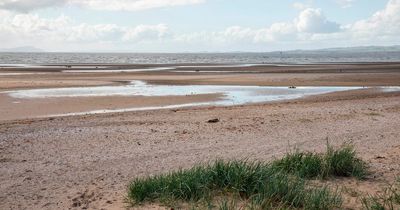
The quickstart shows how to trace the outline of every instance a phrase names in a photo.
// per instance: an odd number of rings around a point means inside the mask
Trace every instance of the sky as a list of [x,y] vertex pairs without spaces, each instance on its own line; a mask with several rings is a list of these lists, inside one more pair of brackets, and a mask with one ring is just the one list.
[[243,51],[259,52],[301,49],[316,49],[336,47],[383,45],[400,45],[400,0],[242,0],[0,0],[0,48],[12,48],[24,46],[31,46],[48,51],[71,52],[220,52]]

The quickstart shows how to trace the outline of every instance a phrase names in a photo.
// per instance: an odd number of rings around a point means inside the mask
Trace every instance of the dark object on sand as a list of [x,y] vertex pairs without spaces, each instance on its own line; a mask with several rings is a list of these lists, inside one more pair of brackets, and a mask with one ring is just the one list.
[[214,118],[216,119],[211,119],[206,122],[210,123],[216,123],[220,121],[218,118]]
[[296,89],[296,87],[295,86],[291,86],[288,88],[292,89]]

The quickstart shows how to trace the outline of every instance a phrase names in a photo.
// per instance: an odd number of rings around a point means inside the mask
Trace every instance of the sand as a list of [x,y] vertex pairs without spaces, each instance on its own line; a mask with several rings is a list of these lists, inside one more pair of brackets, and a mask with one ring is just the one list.
[[218,94],[206,94],[198,95],[176,96],[165,96],[153,97],[133,96],[129,97],[117,96],[85,97],[43,98],[45,99],[23,99],[13,98],[5,94],[0,94],[0,115],[2,120],[6,121],[33,118],[40,118],[48,116],[53,116],[64,115],[72,113],[80,113],[89,112],[95,110],[114,110],[154,106],[159,107],[178,104],[200,103],[217,100],[221,96]]
[[[364,89],[316,96],[289,101],[230,107],[207,107],[120,113],[48,118],[31,118],[28,112],[25,116],[18,114],[18,108],[9,107],[11,111],[0,114],[0,209],[122,209],[126,207],[124,200],[128,183],[136,177],[151,175],[191,166],[220,158],[228,160],[246,158],[257,160],[270,160],[280,157],[292,148],[320,152],[324,151],[327,139],[335,147],[347,142],[354,144],[360,157],[370,164],[371,174],[366,182],[349,179],[330,180],[330,184],[344,186],[364,194],[377,192],[400,175],[400,92],[383,93],[375,89]],[[229,84],[252,85],[347,85],[360,86],[400,85],[400,68],[382,64],[368,64],[374,67],[365,72],[335,72],[334,67],[327,72],[275,73],[258,73],[246,74],[238,73],[197,75],[193,73],[166,73],[88,74],[70,74],[58,73],[47,75],[2,76],[0,87],[2,91],[29,88],[114,84],[135,79],[141,79],[154,83],[173,84]],[[88,109],[93,106],[126,106],[132,103],[167,103],[165,98],[120,98],[118,99],[87,99],[80,105],[63,101],[54,103],[49,110],[61,105],[72,110]],[[359,208],[359,202],[346,191],[345,207]],[[204,100],[218,96],[208,95],[199,97],[176,99],[187,101]],[[0,94],[0,107],[12,100],[6,95]],[[208,124],[207,120],[219,117],[220,123]],[[335,64],[337,69],[342,69],[342,65]],[[353,71],[355,67],[367,65],[354,64]],[[144,209],[158,206],[143,206]]]

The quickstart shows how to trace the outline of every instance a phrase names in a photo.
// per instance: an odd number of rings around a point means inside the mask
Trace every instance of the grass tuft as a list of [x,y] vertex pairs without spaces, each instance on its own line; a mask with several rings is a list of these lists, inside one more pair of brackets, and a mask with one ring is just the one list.
[[284,172],[293,174],[303,178],[313,178],[321,175],[321,171],[323,173],[324,161],[323,157],[317,154],[298,152],[290,153],[281,159],[276,161],[272,162],[272,168],[276,170]]
[[[243,161],[232,161],[228,162],[220,161],[214,163],[206,166],[198,166],[187,170],[183,170],[163,175],[151,177],[143,179],[137,179],[132,182],[129,189],[129,197],[134,204],[146,202],[160,202],[168,204],[172,201],[194,202],[202,200],[212,199],[214,195],[228,195],[235,194],[239,195],[240,199],[250,200],[255,205],[279,205],[296,208],[309,207],[309,209],[323,209],[339,205],[338,195],[330,193],[326,187],[322,190],[314,189],[308,189],[304,179],[284,173],[275,172],[268,164],[256,163],[251,163]],[[224,203],[220,207],[225,209],[229,203]]]
[[365,162],[356,157],[356,153],[353,147],[348,145],[336,150],[332,149],[334,148],[328,146],[327,152],[324,157],[326,165],[325,171],[326,175],[324,176],[354,177],[361,179],[365,178],[367,174],[367,166]]
[[272,167],[278,170],[296,175],[303,178],[313,178],[318,177],[325,178],[333,176],[342,177],[355,177],[361,179],[367,175],[367,165],[361,160],[356,157],[356,153],[352,146],[346,145],[336,150],[329,146],[328,145],[326,154],[317,154],[306,152],[297,152],[288,154],[283,158],[272,163]]

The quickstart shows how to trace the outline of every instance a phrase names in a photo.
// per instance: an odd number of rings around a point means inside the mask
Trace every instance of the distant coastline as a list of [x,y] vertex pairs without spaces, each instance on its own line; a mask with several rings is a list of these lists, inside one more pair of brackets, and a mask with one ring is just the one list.
[[290,64],[336,63],[357,62],[400,62],[400,46],[392,46],[388,47],[366,47],[344,48],[333,48],[317,50],[300,50],[267,52],[250,52],[200,53],[113,53],[99,52],[95,53],[75,52],[40,52],[39,50],[35,52],[0,52],[0,64],[196,64],[271,64],[275,63]]
[[134,53],[147,54],[228,54],[259,53],[294,53],[305,52],[303,53],[320,52],[400,52],[400,45],[376,46],[372,45],[370,46],[363,46],[341,47],[324,48],[310,49],[299,49],[276,51],[277,50],[265,51],[190,51],[168,52],[145,52],[137,51],[139,52],[131,51],[116,51],[112,50],[108,51],[84,51],[86,50],[78,51],[47,51],[47,50],[32,46],[24,46],[12,48],[0,48],[0,53],[111,53],[130,54]]

